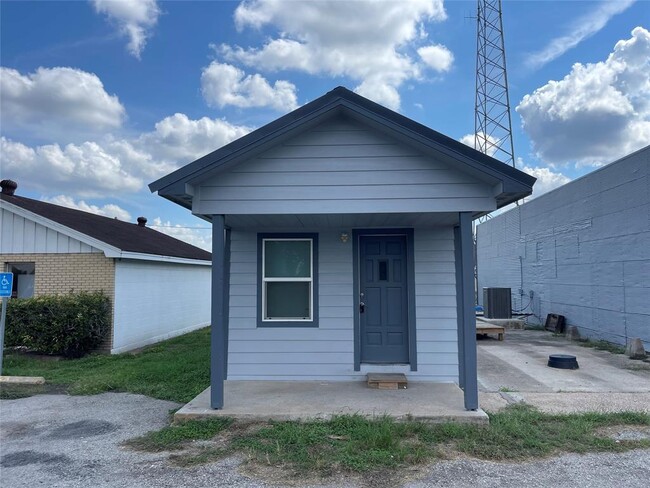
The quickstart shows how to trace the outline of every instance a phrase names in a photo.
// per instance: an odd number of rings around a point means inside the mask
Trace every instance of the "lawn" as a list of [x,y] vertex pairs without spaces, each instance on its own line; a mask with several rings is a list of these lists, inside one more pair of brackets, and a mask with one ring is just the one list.
[[[60,391],[83,395],[114,391],[137,393],[160,399],[169,400],[185,403],[209,386],[210,344],[210,332],[208,327],[146,348],[137,353],[128,353],[117,355],[95,354],[79,359],[54,359],[7,351],[4,358],[3,374],[14,376],[41,376],[45,378],[47,387]],[[2,391],[5,398],[9,396]]]
[[[490,416],[490,426],[479,426],[456,423],[434,424],[412,421],[399,422],[390,417],[366,418],[356,415],[341,415],[330,420],[273,422],[248,425],[225,419],[180,423],[129,441],[125,444],[133,449],[156,452],[165,451],[175,452],[169,460],[181,467],[215,461],[230,453],[245,452],[251,461],[287,469],[299,475],[308,473],[324,475],[400,469],[458,455],[497,461],[516,461],[543,458],[563,452],[620,452],[637,448],[650,448],[650,415],[638,413],[624,413],[552,415],[542,413],[530,406],[515,405]],[[608,437],[602,429],[612,428],[645,431],[638,439],[621,441]]]

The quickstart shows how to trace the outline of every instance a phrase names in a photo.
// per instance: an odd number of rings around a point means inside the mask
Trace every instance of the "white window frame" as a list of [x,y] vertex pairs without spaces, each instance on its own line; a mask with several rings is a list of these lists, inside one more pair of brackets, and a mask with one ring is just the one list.
[[[310,237],[297,237],[295,238],[263,238],[262,241],[262,302],[262,322],[268,323],[279,322],[312,322],[314,315],[314,285],[313,281],[314,273],[314,258],[313,254],[314,244],[314,239]],[[310,246],[310,277],[290,277],[286,278],[276,277],[265,277],[266,247],[266,241],[308,241]],[[267,288],[266,283],[270,282],[309,282],[309,317],[298,318],[296,317],[277,317],[271,318],[267,317]]]

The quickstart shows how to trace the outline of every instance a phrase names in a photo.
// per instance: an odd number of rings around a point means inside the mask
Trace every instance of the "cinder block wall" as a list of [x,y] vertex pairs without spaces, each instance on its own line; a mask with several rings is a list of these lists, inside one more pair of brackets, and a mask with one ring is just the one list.
[[477,253],[479,300],[482,304],[482,287],[511,287],[513,294],[513,308],[535,313],[542,322],[549,312],[565,315],[569,325],[577,326],[582,336],[623,344],[632,338],[639,337],[644,341],[646,349],[650,348],[650,146],[479,225],[477,229]]
[[[105,257],[103,253],[62,253],[40,254],[0,254],[0,260],[3,270],[7,270],[6,263],[29,262],[35,263],[35,279],[34,292],[35,296],[62,294],[85,291],[89,292],[102,291],[111,299],[111,310],[113,309],[114,297],[115,268],[114,259]],[[111,329],[110,336],[99,350],[110,350],[112,343],[113,326]]]

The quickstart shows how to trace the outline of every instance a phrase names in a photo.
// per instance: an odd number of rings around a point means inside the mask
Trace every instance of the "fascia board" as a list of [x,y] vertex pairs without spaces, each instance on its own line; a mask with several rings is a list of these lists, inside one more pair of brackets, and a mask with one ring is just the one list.
[[211,266],[213,261],[203,260],[199,260],[193,259],[159,255],[133,252],[123,251],[116,258],[148,261],[152,261],[181,264],[188,264],[202,266]]

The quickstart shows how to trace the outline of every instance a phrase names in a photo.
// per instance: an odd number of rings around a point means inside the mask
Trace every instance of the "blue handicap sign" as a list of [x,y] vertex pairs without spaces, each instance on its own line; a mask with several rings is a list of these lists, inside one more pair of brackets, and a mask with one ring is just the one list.
[[13,277],[13,273],[0,273],[0,297],[11,297],[12,293]]

